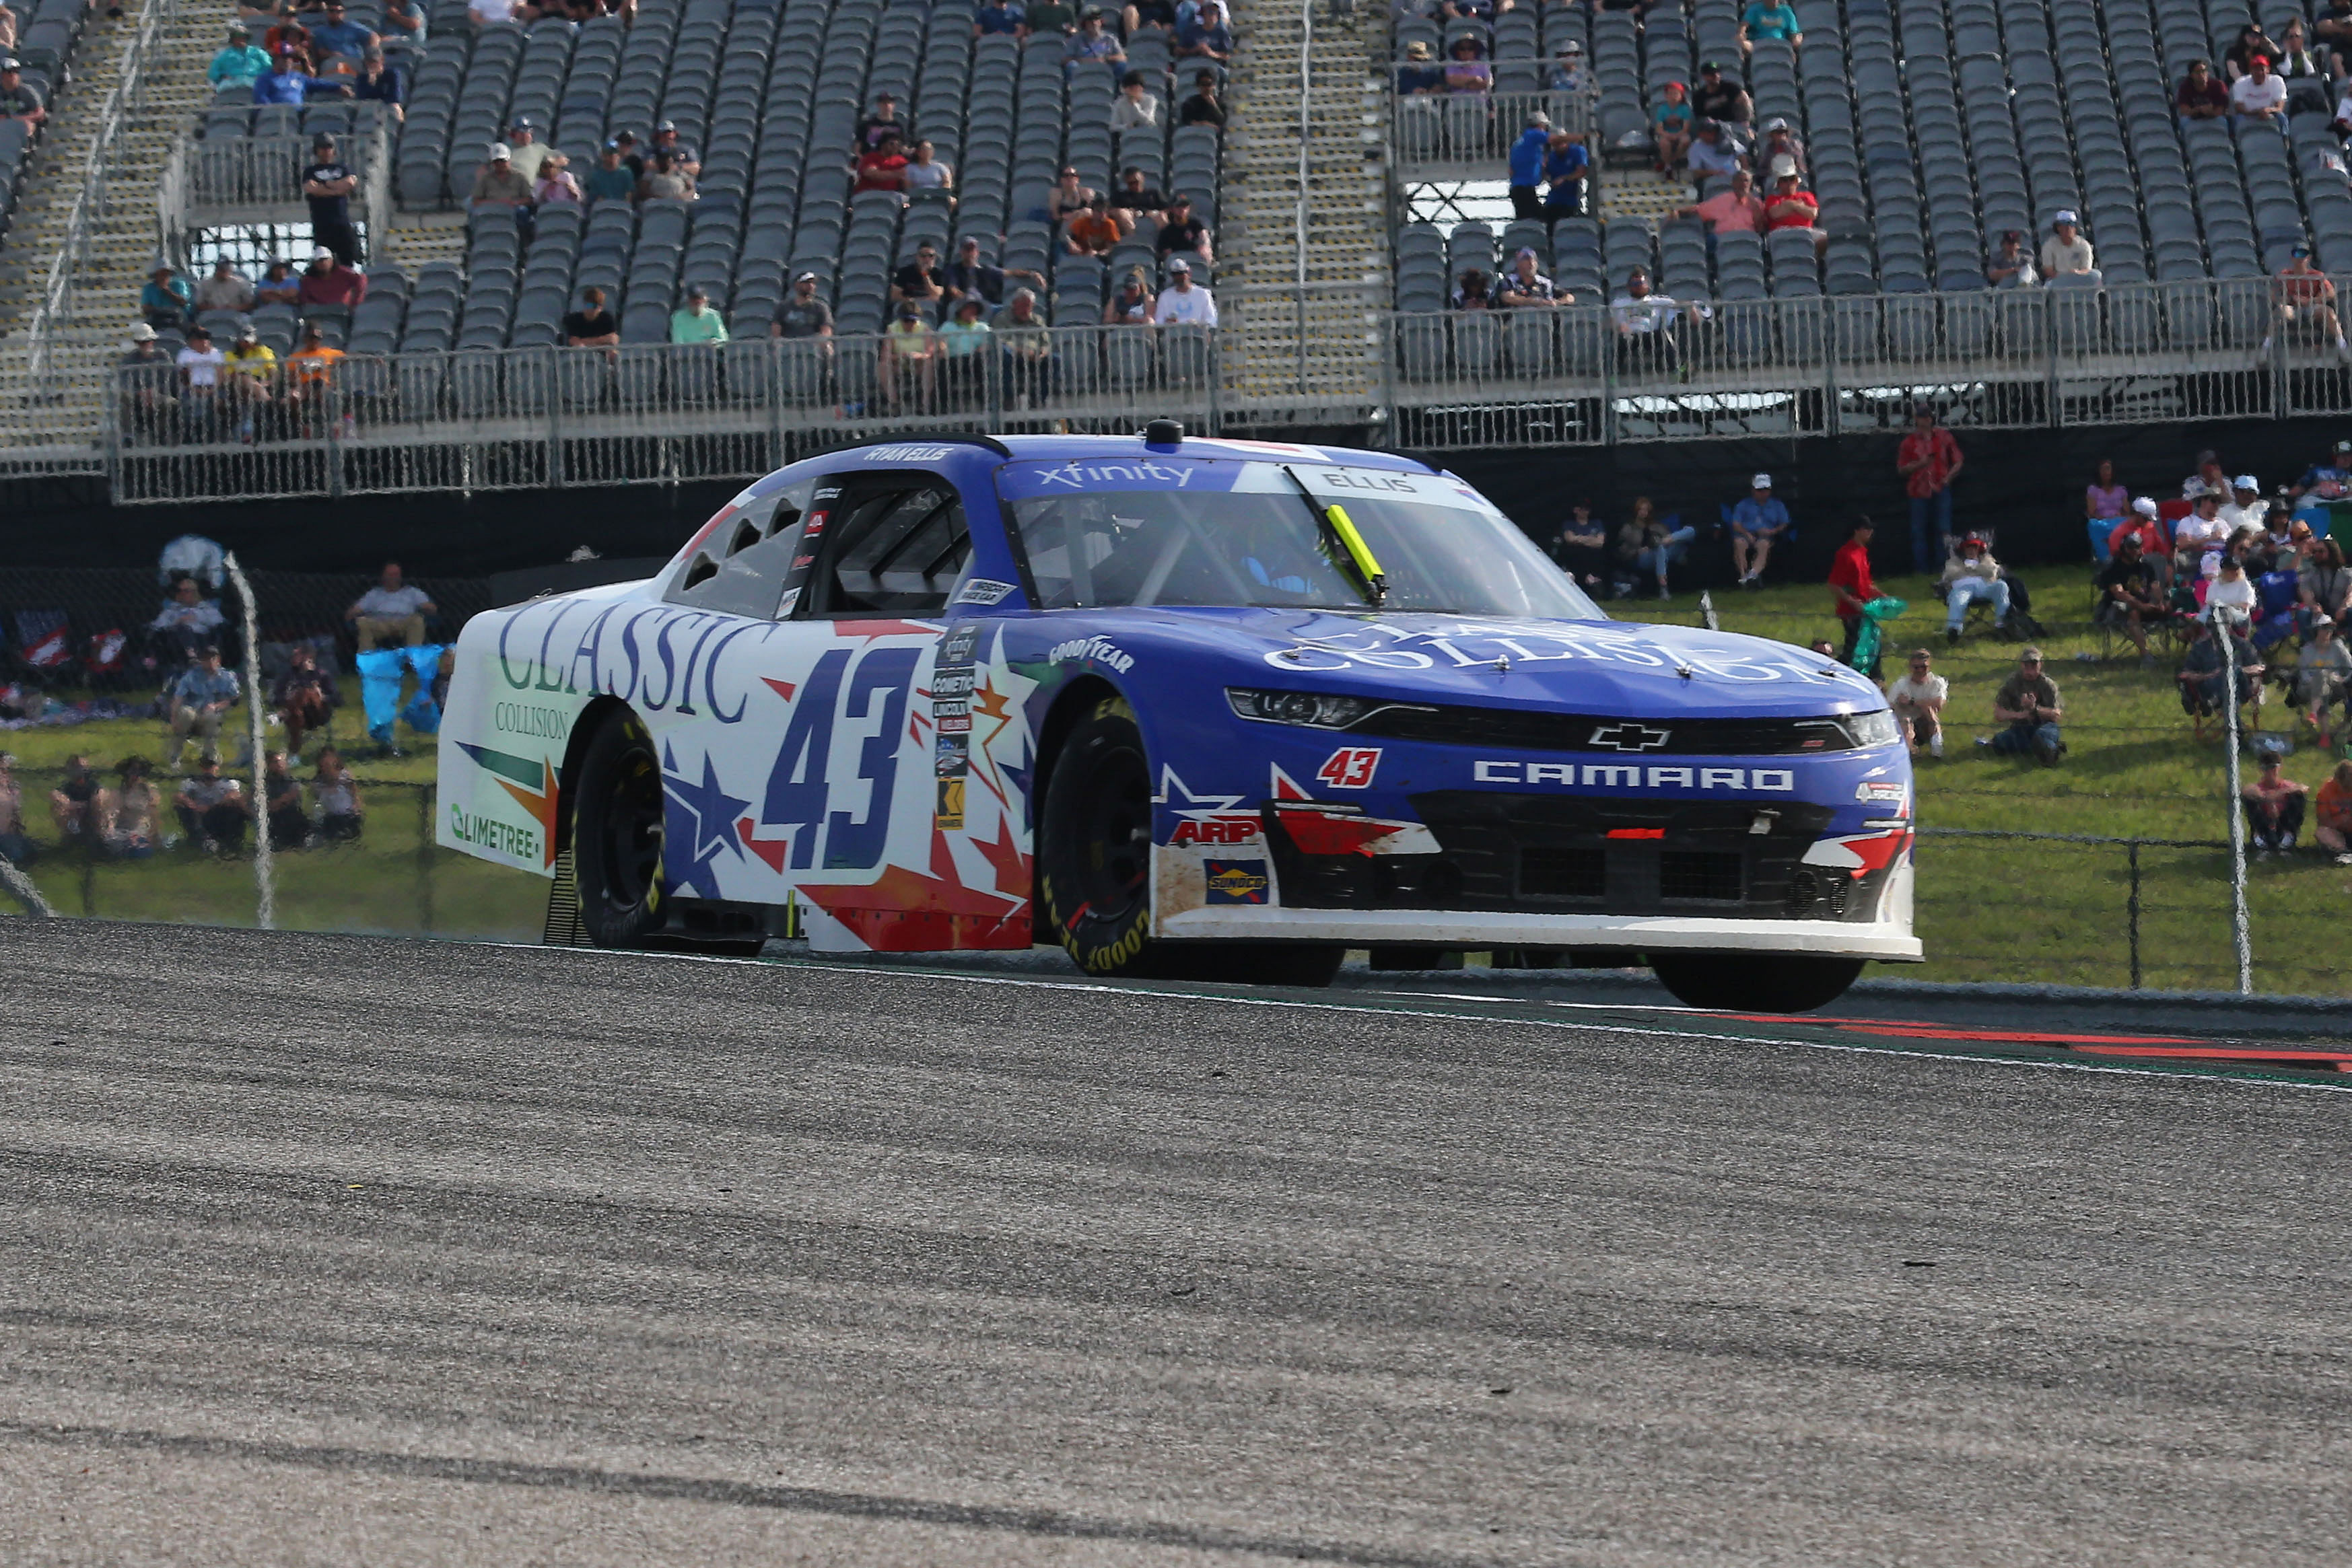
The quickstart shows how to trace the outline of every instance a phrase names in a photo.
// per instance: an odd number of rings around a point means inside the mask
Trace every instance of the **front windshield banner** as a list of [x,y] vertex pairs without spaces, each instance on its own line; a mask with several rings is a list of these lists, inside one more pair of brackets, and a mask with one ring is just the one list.
[[1138,459],[1013,462],[999,469],[999,484],[1034,578],[1040,609],[1085,608],[1114,605],[1364,609],[1364,596],[1333,550],[1318,505],[1341,504],[1386,571],[1386,610],[1598,621],[1606,617],[1520,530],[1467,486],[1446,476],[1333,465],[1153,457]]

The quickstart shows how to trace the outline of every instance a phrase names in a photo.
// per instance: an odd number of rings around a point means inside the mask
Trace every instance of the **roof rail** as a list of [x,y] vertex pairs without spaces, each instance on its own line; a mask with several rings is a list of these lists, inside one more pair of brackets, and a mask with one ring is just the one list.
[[981,434],[961,432],[918,432],[865,441],[839,450],[855,451],[871,446],[893,444],[907,444],[919,442],[967,444],[983,447],[1009,460],[1016,455],[996,437]]

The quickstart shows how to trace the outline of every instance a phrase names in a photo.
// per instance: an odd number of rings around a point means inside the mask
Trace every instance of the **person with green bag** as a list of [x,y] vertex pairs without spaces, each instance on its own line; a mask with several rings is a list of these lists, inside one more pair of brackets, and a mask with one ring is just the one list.
[[1873,580],[1867,550],[1875,528],[1868,515],[1858,516],[1850,529],[1848,541],[1836,552],[1827,580],[1832,590],[1835,612],[1844,627],[1845,642],[1840,659],[1856,670],[1879,681],[1883,623],[1899,617],[1907,608],[1906,601],[1882,594]]

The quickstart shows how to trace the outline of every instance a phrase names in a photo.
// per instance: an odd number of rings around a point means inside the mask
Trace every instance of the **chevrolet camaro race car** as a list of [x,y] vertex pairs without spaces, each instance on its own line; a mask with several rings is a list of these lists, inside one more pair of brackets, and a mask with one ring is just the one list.
[[744,489],[649,580],[548,596],[475,617],[463,631],[440,752],[441,844],[577,889],[577,931],[594,945],[754,945],[794,915],[817,951],[1003,950],[1051,940],[1093,974],[1328,983],[1346,947],[1486,950],[1538,962],[1646,964],[1692,1005],[1790,1011],[1831,1001],[1870,959],[1911,960],[1913,781],[1895,721],[1866,678],[1799,647],[1695,629],[1613,622],[1484,497],[1454,476],[1391,454],[1184,436],[1163,420],[1137,438],[942,436],[856,447],[793,465]]

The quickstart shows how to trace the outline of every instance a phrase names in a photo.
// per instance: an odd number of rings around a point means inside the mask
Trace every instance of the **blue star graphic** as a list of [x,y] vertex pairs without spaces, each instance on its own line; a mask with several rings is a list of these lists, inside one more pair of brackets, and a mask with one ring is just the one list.
[[735,827],[751,802],[730,795],[720,788],[711,758],[706,754],[699,785],[689,780],[678,768],[674,751],[665,745],[664,788],[672,809],[668,815],[675,830],[666,840],[665,858],[670,882],[677,891],[709,897],[721,896],[711,867],[722,847],[740,860],[745,857]]
[[1016,798],[1026,798],[1030,792],[1034,772],[1034,763],[1024,738],[1022,750],[1023,761],[1020,765],[1002,764],[1002,770],[1012,784]]

